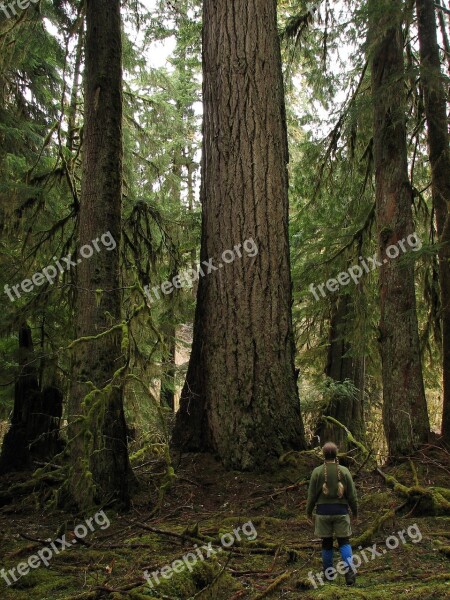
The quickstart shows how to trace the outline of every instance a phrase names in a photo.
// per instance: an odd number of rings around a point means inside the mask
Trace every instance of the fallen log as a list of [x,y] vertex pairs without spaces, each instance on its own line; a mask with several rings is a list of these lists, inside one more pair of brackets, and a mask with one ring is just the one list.
[[392,488],[399,495],[407,499],[407,504],[416,504],[418,509],[419,514],[430,515],[434,516],[450,514],[450,502],[444,497],[450,495],[450,491],[445,488],[435,487],[424,487],[419,485],[415,485],[411,487],[407,487],[396,480],[393,476],[384,474],[379,467],[376,471],[382,476],[388,486]]

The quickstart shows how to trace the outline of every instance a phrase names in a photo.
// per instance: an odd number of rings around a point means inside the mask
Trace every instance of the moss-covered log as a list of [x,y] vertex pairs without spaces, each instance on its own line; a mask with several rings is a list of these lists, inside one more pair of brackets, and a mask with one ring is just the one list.
[[408,504],[414,505],[415,514],[434,515],[443,515],[450,514],[450,503],[447,499],[450,494],[450,489],[439,487],[424,487],[419,485],[415,485],[411,487],[407,487],[396,480],[393,476],[384,474],[379,468],[377,471],[383,478],[388,486],[392,488],[399,495],[407,499]]

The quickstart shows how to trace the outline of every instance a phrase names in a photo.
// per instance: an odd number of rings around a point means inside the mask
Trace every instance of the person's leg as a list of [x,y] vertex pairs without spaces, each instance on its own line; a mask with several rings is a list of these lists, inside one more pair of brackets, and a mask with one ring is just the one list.
[[353,564],[353,558],[351,545],[348,537],[338,537],[337,539],[340,553],[342,561],[346,563],[349,568],[345,574],[346,585],[354,585],[356,578],[356,570]]
[[328,569],[333,567],[333,537],[323,537],[322,540],[322,559],[323,569],[325,573]]
[[315,515],[315,536],[322,538],[322,561],[324,574],[328,568],[333,567],[333,528],[332,517],[328,515]]
[[346,563],[350,568],[352,563],[352,550],[349,539],[348,537],[338,537],[337,539],[340,553],[342,561]]
[[352,533],[350,523],[350,519],[349,515],[342,515],[336,518],[335,530],[342,561],[348,566],[348,570],[345,574],[345,577],[347,585],[353,585],[355,582],[355,577],[356,571],[353,565],[353,560],[352,549],[349,539]]

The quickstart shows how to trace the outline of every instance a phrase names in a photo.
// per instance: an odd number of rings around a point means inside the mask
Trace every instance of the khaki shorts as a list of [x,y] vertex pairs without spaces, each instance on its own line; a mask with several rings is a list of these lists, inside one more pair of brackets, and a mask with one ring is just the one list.
[[352,533],[350,522],[350,517],[348,514],[342,515],[319,515],[315,514],[315,528],[314,535],[321,538],[328,537],[350,537]]

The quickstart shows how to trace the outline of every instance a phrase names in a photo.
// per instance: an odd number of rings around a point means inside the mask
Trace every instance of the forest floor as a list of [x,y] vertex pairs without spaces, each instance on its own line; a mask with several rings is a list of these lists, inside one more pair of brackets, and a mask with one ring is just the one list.
[[[99,599],[124,600],[179,599],[220,600],[297,599],[312,600],[381,599],[450,599],[450,513],[448,509],[440,516],[425,516],[422,500],[413,500],[391,515],[360,549],[354,546],[362,561],[355,587],[345,587],[344,575],[338,575],[336,581],[315,587],[307,574],[321,572],[320,544],[305,516],[307,481],[311,469],[319,463],[315,456],[303,455],[274,474],[259,475],[226,471],[210,455],[174,455],[175,477],[155,513],[163,464],[158,458],[134,468],[141,485],[129,513],[119,516],[107,511],[110,526],[106,528],[104,520],[83,539],[75,540],[73,529],[86,521],[59,511],[45,509],[37,493],[30,493],[0,507],[0,568],[11,569],[38,552],[65,533],[71,546],[48,559],[49,565],[35,568],[8,587],[4,579],[0,579],[0,598],[6,600],[50,600]],[[355,475],[360,501],[360,520],[353,528],[354,541],[371,527],[380,515],[405,503],[405,499],[389,488],[376,469]],[[450,471],[449,455],[432,448],[414,459],[419,485],[448,486]],[[152,574],[188,554],[189,569],[182,563],[175,563],[172,576],[150,586],[142,576],[145,569]],[[414,475],[409,462],[383,470],[405,485],[414,485]],[[2,479],[1,489],[5,490],[13,481],[24,481],[23,475]],[[221,543],[230,543],[235,542],[226,550]]]

